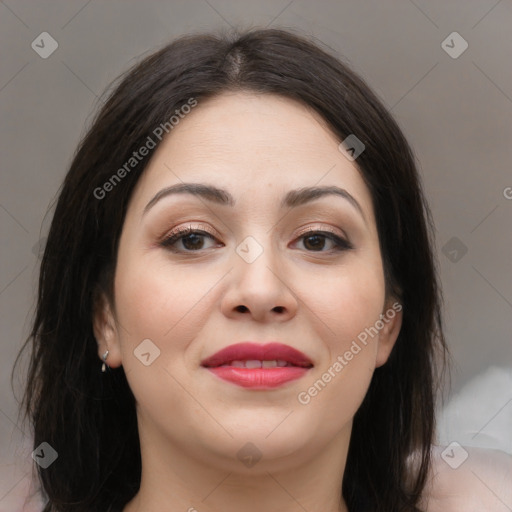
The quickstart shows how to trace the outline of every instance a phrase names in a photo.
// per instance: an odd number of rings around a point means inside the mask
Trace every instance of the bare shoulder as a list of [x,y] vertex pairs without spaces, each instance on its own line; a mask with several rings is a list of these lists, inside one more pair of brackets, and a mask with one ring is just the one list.
[[448,447],[434,446],[432,454],[433,464],[429,482],[425,490],[421,508],[427,512],[480,512],[510,512],[512,508],[512,455],[502,451],[470,447],[464,447],[452,442]]

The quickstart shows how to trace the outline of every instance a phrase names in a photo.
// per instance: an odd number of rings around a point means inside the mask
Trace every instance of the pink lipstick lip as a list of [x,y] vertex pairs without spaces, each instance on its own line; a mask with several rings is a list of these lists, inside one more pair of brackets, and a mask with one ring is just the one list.
[[[275,342],[260,344],[252,342],[244,342],[232,345],[223,349],[202,361],[201,366],[205,368],[221,379],[245,388],[258,389],[272,389],[283,385],[288,382],[301,378],[313,367],[313,363],[306,355],[290,346]],[[260,367],[245,367],[233,366],[229,363],[236,361],[275,361],[286,361],[290,366]]]
[[264,390],[276,388],[289,382],[300,378],[308,372],[311,368],[293,366],[287,367],[257,368],[253,369],[228,366],[221,366],[217,367],[206,367],[206,369],[221,379],[244,388]]
[[[265,361],[280,360],[285,361],[297,367],[305,368],[306,369],[313,366],[312,362],[306,355],[290,346],[275,342],[264,344],[260,344],[252,342],[243,342],[228,346],[205,359],[201,362],[201,366],[208,368],[215,368],[233,361],[245,361],[254,360]],[[263,369],[244,369],[254,372],[254,371],[263,370]],[[273,368],[268,368],[268,370],[276,370]],[[288,369],[291,367],[284,367]]]

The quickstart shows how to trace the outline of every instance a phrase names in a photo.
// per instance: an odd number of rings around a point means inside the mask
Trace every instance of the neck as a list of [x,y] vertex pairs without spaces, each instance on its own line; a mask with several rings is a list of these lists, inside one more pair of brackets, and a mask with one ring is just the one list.
[[[298,449],[291,455],[272,457],[272,443],[265,439],[253,442],[254,447],[241,437],[235,441],[232,439],[234,457],[221,457],[208,453],[206,449],[198,452],[197,445],[189,446],[163,438],[157,431],[149,428],[139,432],[141,439],[142,472],[141,485],[138,493],[126,506],[122,512],[215,512],[219,510],[226,512],[244,511],[249,512],[295,512],[299,510],[331,512],[349,512],[341,495],[341,489],[350,435],[350,424],[345,429],[338,433],[329,443],[323,444],[316,440],[303,449]],[[258,453],[262,458],[254,463]]]

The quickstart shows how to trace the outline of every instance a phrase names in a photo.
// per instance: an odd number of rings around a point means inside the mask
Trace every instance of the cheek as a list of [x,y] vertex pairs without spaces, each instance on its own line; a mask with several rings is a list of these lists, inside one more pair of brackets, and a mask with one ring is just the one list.
[[317,426],[333,436],[340,428],[351,420],[361,404],[368,389],[376,364],[378,334],[374,335],[370,328],[374,326],[380,315],[384,296],[382,286],[376,285],[375,276],[369,273],[365,278],[360,274],[348,274],[318,293],[312,298],[316,304],[310,306],[317,313],[319,321],[314,322],[317,328],[315,335],[322,338],[328,351],[328,356],[301,389],[297,401],[310,417],[321,418],[322,425]]
[[[152,411],[161,411],[163,398],[170,411],[183,407],[182,401],[186,398],[178,382],[186,382],[187,376],[183,361],[188,347],[198,335],[208,317],[209,299],[208,291],[214,287],[218,277],[195,271],[173,268],[168,262],[139,258],[134,255],[119,260],[115,278],[116,313],[121,326],[119,339],[121,348],[122,364],[131,389],[140,407]],[[190,415],[197,414],[192,404],[188,404]],[[141,354],[150,353],[146,366]],[[168,419],[172,420],[167,412],[163,415]],[[148,338],[154,345],[148,344]]]
[[211,315],[221,274],[210,271],[196,262],[189,265],[177,265],[172,263],[159,251],[145,255],[124,249],[123,257],[118,260],[115,283],[116,310],[119,321],[122,327],[120,341],[125,371],[130,371],[133,363],[138,367],[138,362],[133,356],[134,351],[144,339],[151,339],[160,350],[158,366],[175,367],[178,355],[181,359],[187,355],[187,349],[204,327]]
[[378,337],[374,327],[380,316],[385,298],[383,273],[378,263],[374,259],[365,261],[361,258],[358,262],[338,270],[329,278],[306,286],[308,308],[316,314],[312,317],[318,339],[323,339],[328,352],[328,358],[322,362],[322,366],[306,384],[304,399],[298,403],[308,402],[307,407],[318,408],[318,414],[328,414],[333,426],[349,419],[357,410],[365,395],[375,369]]
[[381,314],[385,296],[383,273],[378,265],[361,262],[334,270],[325,276],[320,282],[316,276],[304,283],[303,296],[306,303],[310,309],[321,322],[325,331],[323,338],[327,340],[331,349],[342,350],[354,339],[367,328],[374,325]]
[[199,326],[196,322],[190,322],[190,315],[196,317],[201,309],[201,300],[214,285],[216,280],[199,272],[187,271],[173,267],[165,262],[137,259],[133,257],[118,262],[115,284],[116,310],[120,321],[124,329],[124,341],[128,340],[130,344],[137,343],[146,338],[154,339],[158,345],[167,345],[167,340],[173,340],[173,345],[188,337],[184,331]]

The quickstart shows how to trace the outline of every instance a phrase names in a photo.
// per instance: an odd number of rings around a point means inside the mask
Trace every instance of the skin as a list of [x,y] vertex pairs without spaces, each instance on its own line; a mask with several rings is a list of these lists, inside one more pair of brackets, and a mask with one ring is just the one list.
[[[366,328],[374,325],[397,299],[385,296],[384,275],[371,196],[356,166],[338,150],[339,142],[318,115],[297,102],[277,96],[236,92],[224,94],[198,104],[163,140],[139,181],[129,204],[120,242],[115,277],[115,306],[104,299],[93,319],[100,357],[107,348],[109,367],[123,366],[136,400],[142,459],[141,489],[123,512],[199,511],[291,512],[299,510],[348,511],[340,493],[353,417],[364,397],[375,368],[385,363],[400,331],[402,312],[398,312],[306,406],[298,402],[298,393],[308,390]],[[315,365],[305,376],[273,390],[250,390],[224,381],[200,366],[200,361],[227,346],[240,341],[283,342],[305,353]],[[144,208],[160,189],[184,182],[205,183],[227,190],[235,199],[235,206],[221,205],[192,194],[178,194],[162,198],[144,214]],[[328,195],[294,208],[280,208],[282,197],[293,188],[334,185],[346,189],[359,202],[365,218],[345,198]],[[190,226],[211,231],[215,237],[175,242],[176,253],[158,244],[170,231]],[[300,229],[328,230],[350,241],[354,249],[337,251],[330,239],[301,236]],[[248,236],[254,237],[264,251],[250,264],[234,250]],[[133,354],[143,339],[151,339],[161,353],[148,367]],[[250,468],[241,462],[236,453],[250,441],[263,457]]]

